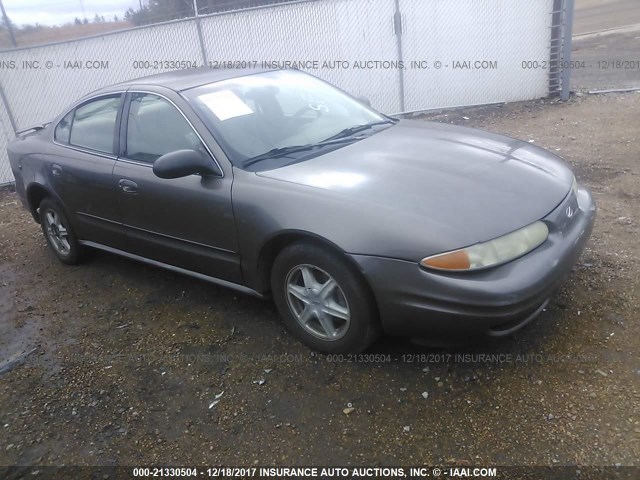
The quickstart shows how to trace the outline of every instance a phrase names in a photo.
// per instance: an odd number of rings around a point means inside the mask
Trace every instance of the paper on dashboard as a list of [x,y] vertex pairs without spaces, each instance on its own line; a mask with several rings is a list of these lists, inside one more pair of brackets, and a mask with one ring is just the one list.
[[198,96],[198,98],[219,120],[224,121],[229,119],[254,113],[252,109],[239,97],[233,92],[229,90],[222,90]]

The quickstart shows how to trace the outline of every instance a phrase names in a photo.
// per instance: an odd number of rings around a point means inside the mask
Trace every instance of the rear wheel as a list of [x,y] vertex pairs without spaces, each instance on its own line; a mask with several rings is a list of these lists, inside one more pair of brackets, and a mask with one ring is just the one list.
[[302,341],[313,348],[328,353],[357,352],[366,349],[379,335],[379,325],[375,305],[367,287],[359,275],[337,254],[316,245],[303,243],[291,246],[282,251],[274,262],[271,281],[274,300],[287,328]]
[[48,198],[41,202],[38,210],[41,226],[47,242],[54,253],[61,262],[69,265],[79,263],[80,246],[68,220],[61,207],[55,202]]

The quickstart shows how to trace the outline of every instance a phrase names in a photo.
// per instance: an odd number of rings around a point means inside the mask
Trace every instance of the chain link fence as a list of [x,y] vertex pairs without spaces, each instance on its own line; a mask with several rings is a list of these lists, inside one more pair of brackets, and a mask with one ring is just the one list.
[[[160,2],[153,8],[149,8],[149,0],[142,0],[138,2],[132,2],[133,7],[124,12],[100,14],[87,9],[81,15],[77,12],[69,13],[66,24],[44,25],[37,23],[37,14],[31,22],[24,23],[24,10],[36,11],[37,5],[23,6],[9,5],[8,12],[10,21],[16,9],[21,23],[20,27],[11,21],[11,31],[7,26],[7,20],[0,19],[0,50],[22,47],[42,45],[58,41],[64,41],[128,29],[139,26],[156,24],[174,20],[184,19],[218,13],[290,2],[294,0],[175,0],[171,3]],[[71,9],[73,4],[82,5],[78,0],[65,0],[64,4]],[[112,10],[108,3],[100,6],[101,10]]]
[[560,71],[542,66],[562,58],[562,42],[566,0],[459,0],[452,2],[445,0],[299,0],[178,20],[80,39],[0,52],[0,184],[13,181],[6,155],[6,145],[16,132],[50,120],[81,96],[107,85],[172,69],[205,66],[212,68],[272,68],[293,67],[305,70],[341,87],[353,95],[368,98],[374,107],[389,114],[438,108],[540,98],[558,93],[562,87]]

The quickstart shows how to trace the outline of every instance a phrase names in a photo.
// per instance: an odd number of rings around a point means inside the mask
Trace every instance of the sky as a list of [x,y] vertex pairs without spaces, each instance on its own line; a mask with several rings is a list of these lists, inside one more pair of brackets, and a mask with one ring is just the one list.
[[91,22],[96,13],[108,19],[112,19],[115,14],[121,19],[125,11],[130,7],[139,8],[139,0],[2,0],[7,14],[13,23],[19,25],[38,23],[42,25],[59,25],[73,22],[76,17],[82,19],[85,15]]

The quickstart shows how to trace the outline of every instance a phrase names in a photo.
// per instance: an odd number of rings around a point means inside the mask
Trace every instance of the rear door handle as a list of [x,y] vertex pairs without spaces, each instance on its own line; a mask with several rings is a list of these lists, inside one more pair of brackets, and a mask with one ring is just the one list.
[[53,164],[51,167],[51,174],[57,177],[61,176],[63,171],[62,172],[62,167],[56,164]]
[[134,182],[130,180],[124,179],[120,179],[118,183],[119,188],[124,192],[127,193],[137,193],[138,191],[138,185]]

